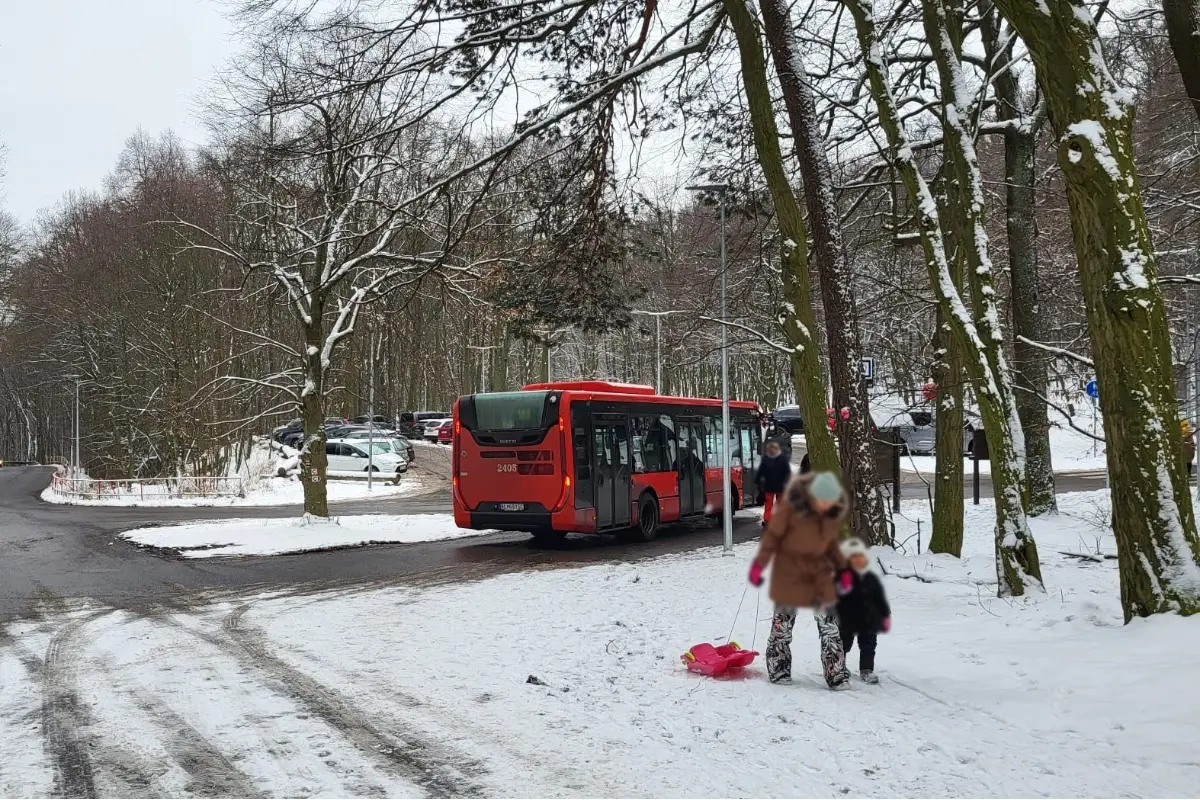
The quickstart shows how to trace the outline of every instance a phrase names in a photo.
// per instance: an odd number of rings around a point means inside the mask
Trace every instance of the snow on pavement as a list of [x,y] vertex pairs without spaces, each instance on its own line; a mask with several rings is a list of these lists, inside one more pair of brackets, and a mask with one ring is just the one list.
[[285,554],[378,543],[415,543],[482,535],[487,532],[458,528],[450,514],[416,514],[412,515],[354,515],[323,520],[311,517],[218,520],[136,529],[123,533],[122,537],[138,545],[178,551],[184,558],[206,558],[236,556]]
[[[880,685],[830,693],[820,678],[814,624],[802,617],[795,634],[794,686],[768,685],[760,658],[742,680],[717,681],[687,673],[678,656],[693,643],[733,639],[763,648],[771,614],[765,592],[744,589],[751,543],[726,559],[716,547],[644,561],[573,568],[538,568],[470,583],[352,588],[308,595],[265,595],[147,615],[103,609],[8,626],[0,640],[0,794],[44,795],[63,788],[63,767],[82,751],[88,762],[67,789],[88,778],[101,793],[274,795],[473,794],[504,796],[1189,796],[1200,783],[1200,698],[1190,666],[1200,658],[1200,620],[1166,616],[1121,626],[1116,561],[1081,561],[1057,551],[1114,553],[1104,491],[1060,496],[1061,515],[1033,521],[1050,593],[1016,600],[995,599],[989,504],[968,508],[964,560],[913,553],[880,552],[896,626],[879,644]],[[925,504],[911,502],[896,521],[901,540],[928,526]],[[29,740],[58,732],[39,761]],[[40,653],[50,654],[45,672],[35,668]],[[13,771],[9,757],[29,758]]]
[[[250,506],[303,505],[303,485],[297,478],[264,477],[249,486],[244,497],[231,496],[213,497],[173,497],[164,493],[163,486],[147,483],[144,487],[137,484],[128,485],[118,494],[97,499],[85,499],[59,494],[49,486],[41,493],[41,499],[48,503],[96,506],[195,507],[214,506]],[[425,487],[420,480],[408,475],[397,484],[380,478],[368,489],[367,481],[352,473],[353,478],[337,479],[343,473],[331,472],[327,484],[328,501],[335,502],[376,497],[383,499],[412,493]]]

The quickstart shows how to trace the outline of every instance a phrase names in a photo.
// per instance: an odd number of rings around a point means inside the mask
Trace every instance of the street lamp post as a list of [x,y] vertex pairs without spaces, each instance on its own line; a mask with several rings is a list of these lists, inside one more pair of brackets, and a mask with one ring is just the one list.
[[[375,469],[374,460],[374,433],[375,421],[374,408],[375,372],[377,353],[375,338],[371,335],[368,342],[370,348],[368,414],[368,493],[373,493],[373,478]],[[380,333],[380,342],[383,337]]]
[[721,307],[720,311],[721,329],[722,421],[721,448],[723,484],[723,511],[724,552],[731,555],[733,549],[732,534],[732,500],[731,496],[730,433],[728,374],[728,331],[725,322],[727,315],[727,257],[726,234],[726,197],[729,184],[721,183],[710,184],[694,185],[685,187],[688,191],[717,192],[720,201],[721,239],[720,247],[721,259]]
[[74,433],[74,464],[77,478],[81,466],[80,461],[80,393],[81,379],[75,378],[75,395],[74,414],[75,418]]

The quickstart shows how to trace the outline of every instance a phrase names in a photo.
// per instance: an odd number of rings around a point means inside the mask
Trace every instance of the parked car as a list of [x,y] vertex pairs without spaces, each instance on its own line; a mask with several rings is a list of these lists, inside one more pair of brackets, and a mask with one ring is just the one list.
[[373,440],[377,442],[391,443],[395,450],[404,454],[408,461],[412,462],[415,458],[415,449],[411,441],[393,431],[375,431],[373,434],[365,429],[351,432],[342,438],[353,440]]
[[289,432],[280,439],[280,443],[294,449],[299,449],[303,441],[304,435],[303,430],[294,430]]
[[438,441],[438,428],[442,427],[445,423],[451,421],[441,416],[438,420],[427,420],[421,423],[421,438],[427,441]]
[[425,422],[433,420],[442,420],[450,417],[450,413],[434,411],[423,411],[415,412],[409,411],[400,414],[399,423],[399,430],[404,435],[414,437],[422,436]]
[[271,436],[277,442],[283,443],[284,438],[288,435],[298,432],[302,430],[302,425],[301,420],[297,419],[278,427],[273,430]]
[[871,410],[873,421],[878,431],[892,431],[898,434],[902,442],[902,453],[913,455],[928,455],[934,453],[935,441],[935,431],[933,425],[933,415],[931,411],[921,408],[895,408],[882,401],[872,401]]
[[793,405],[780,406],[772,414],[775,420],[777,427],[793,435],[804,433],[804,425],[801,413],[798,405]]
[[383,475],[393,475],[395,481],[399,481],[400,477],[408,468],[407,459],[381,443],[376,443],[370,449],[368,443],[360,440],[333,440],[326,443],[326,449],[329,471],[363,472],[374,471]]
[[338,426],[346,424],[346,419],[339,417],[329,417],[324,420],[324,427],[329,428],[329,427]]
[[388,425],[390,428],[391,420],[382,415],[374,415],[373,417],[368,415],[362,415],[352,419],[350,423],[357,425],[365,425],[373,421],[376,425]]
[[452,420],[446,420],[437,428],[436,443],[450,445],[453,441],[453,424]]

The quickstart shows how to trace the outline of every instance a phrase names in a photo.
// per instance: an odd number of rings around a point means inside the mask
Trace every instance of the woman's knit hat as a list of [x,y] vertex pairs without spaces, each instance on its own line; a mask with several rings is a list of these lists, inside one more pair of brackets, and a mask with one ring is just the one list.
[[841,482],[833,472],[823,471],[815,474],[809,487],[809,493],[812,498],[827,503],[835,503],[842,499],[843,494]]

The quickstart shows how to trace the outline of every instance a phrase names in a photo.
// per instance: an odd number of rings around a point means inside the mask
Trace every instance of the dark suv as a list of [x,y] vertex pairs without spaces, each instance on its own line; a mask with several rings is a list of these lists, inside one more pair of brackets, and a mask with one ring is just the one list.
[[773,412],[773,416],[777,427],[794,435],[804,433],[804,426],[802,417],[798,405],[786,405],[780,407]]
[[399,425],[399,431],[408,438],[420,439],[423,435],[423,422],[434,419],[445,419],[450,418],[450,414],[446,412],[428,411],[404,412],[400,414]]

